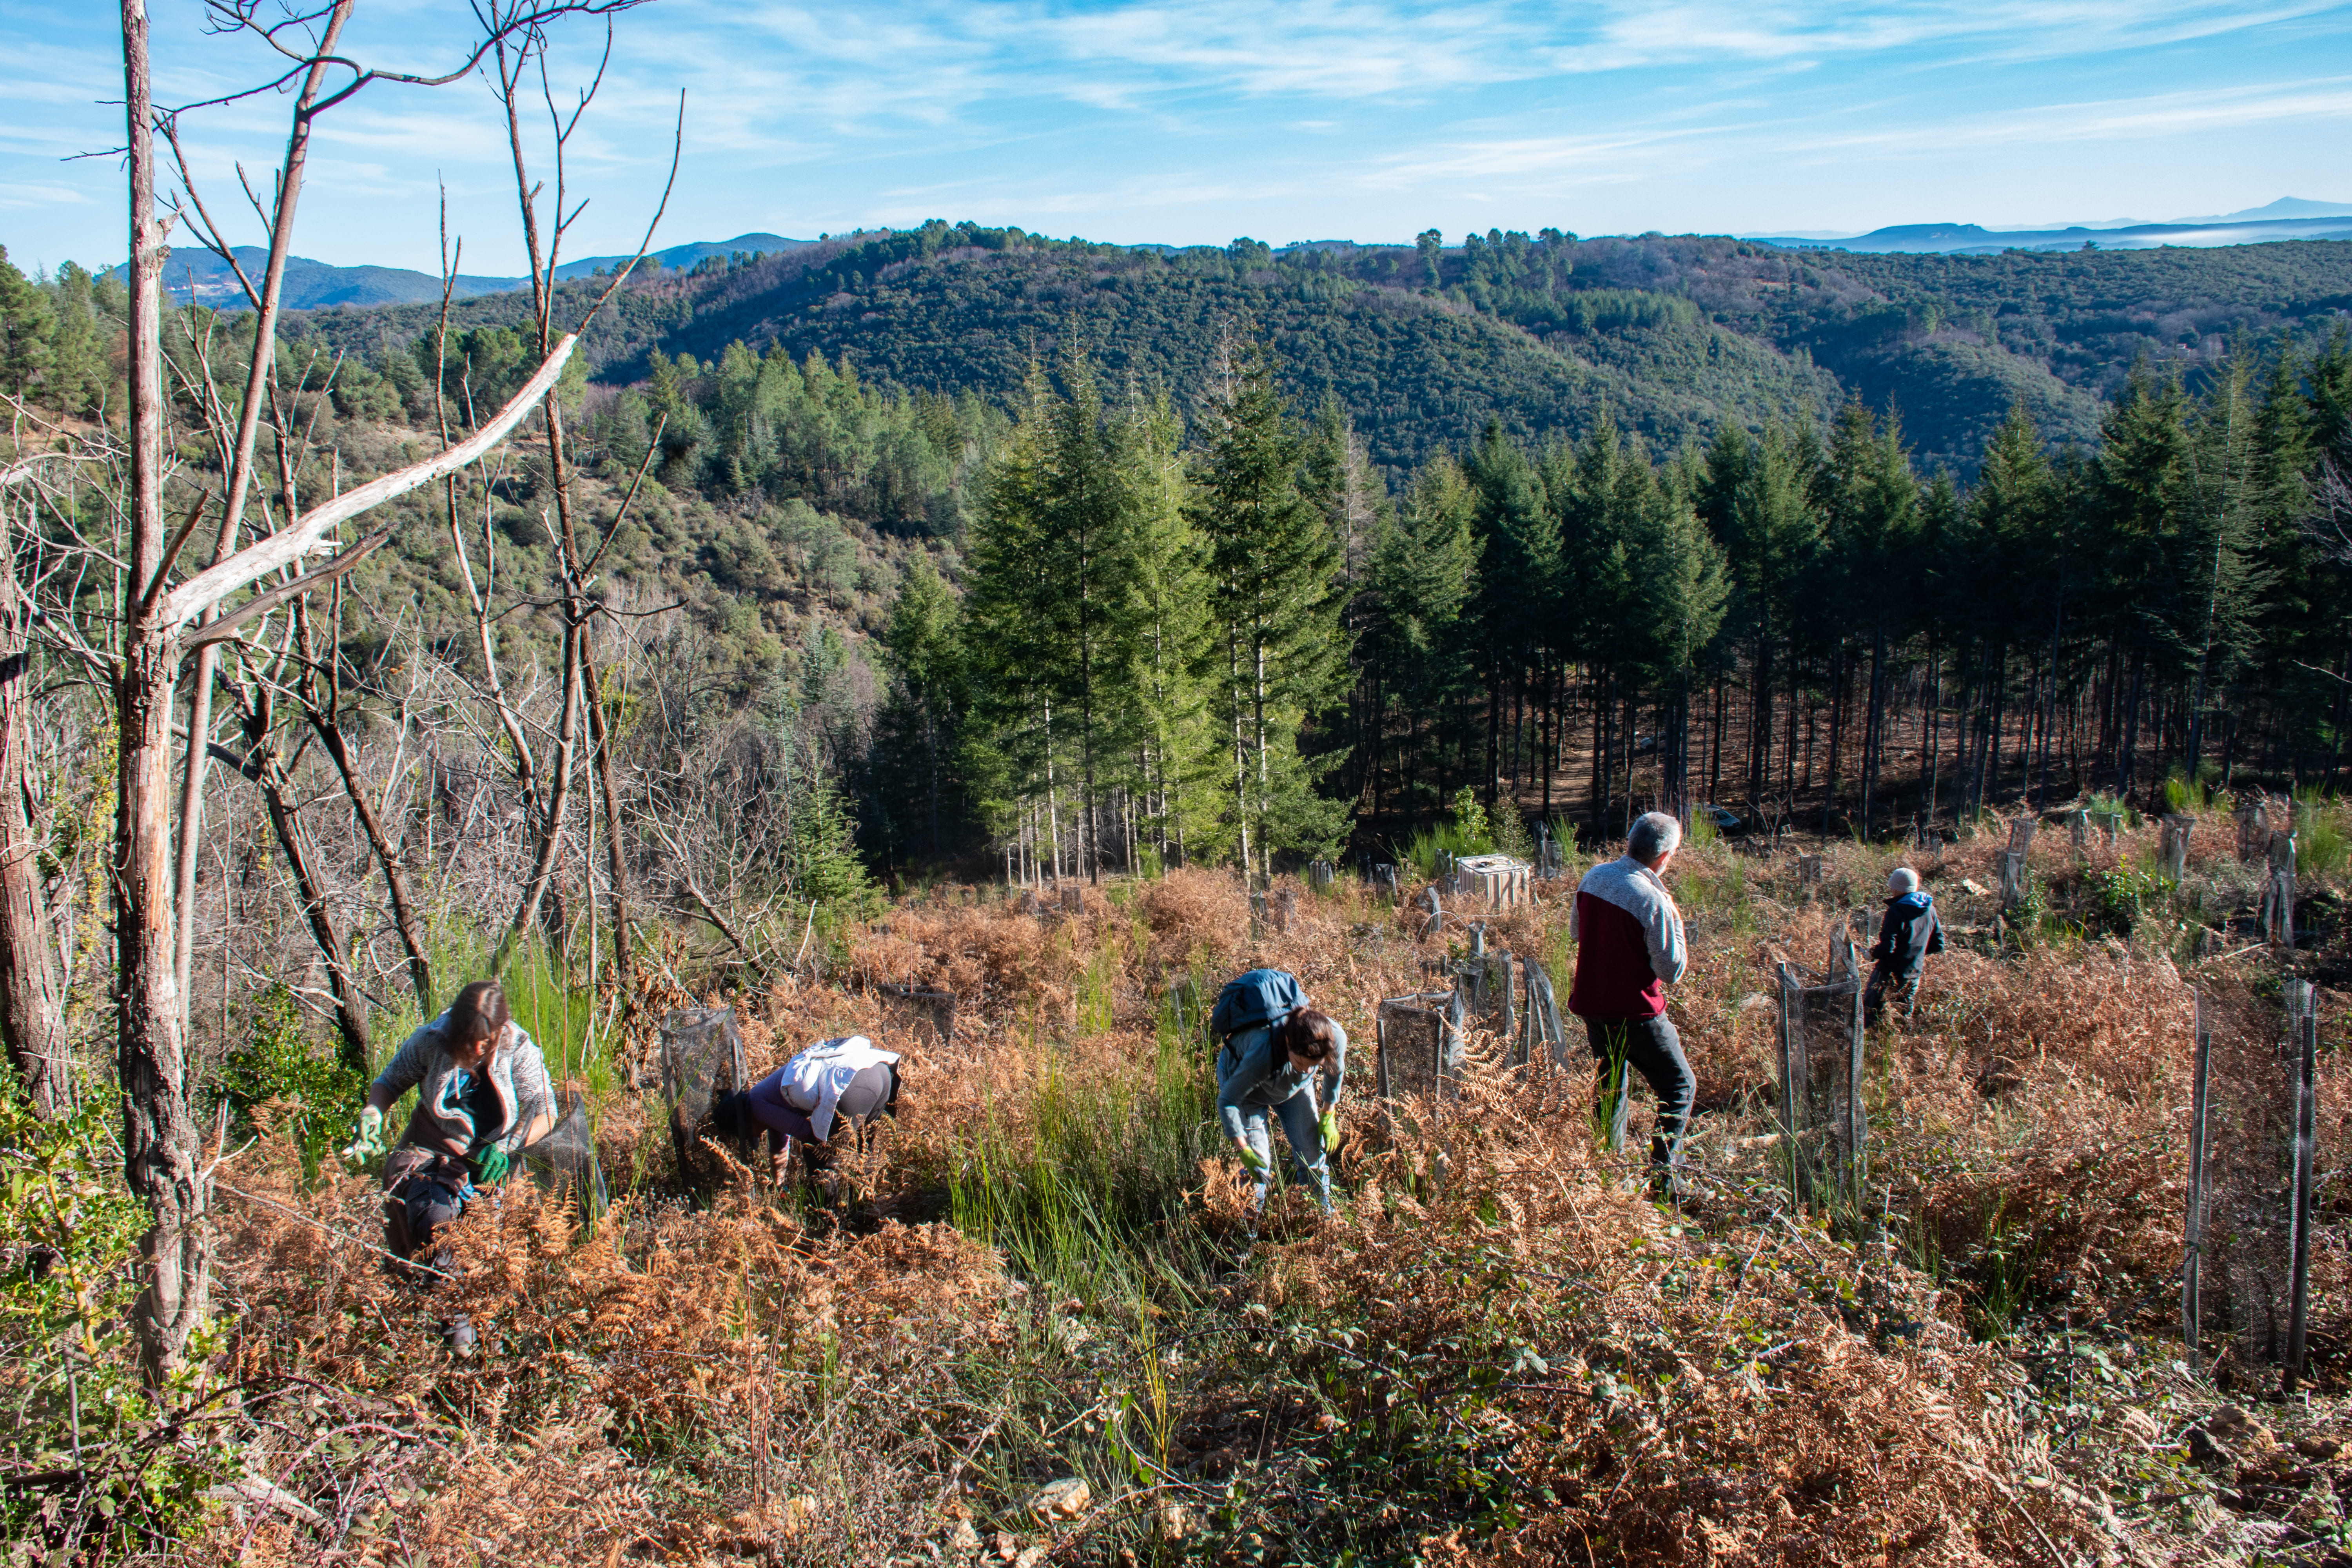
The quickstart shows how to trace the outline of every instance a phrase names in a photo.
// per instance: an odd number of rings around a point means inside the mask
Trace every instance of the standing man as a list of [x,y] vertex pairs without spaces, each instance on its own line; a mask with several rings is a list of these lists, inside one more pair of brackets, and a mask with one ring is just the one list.
[[1638,1070],[1657,1095],[1658,1109],[1652,1145],[1653,1182],[1667,1196],[1679,1195],[1678,1168],[1696,1082],[1666,1012],[1665,985],[1679,982],[1688,968],[1683,921],[1662,877],[1680,845],[1681,830],[1676,817],[1653,811],[1633,823],[1624,856],[1594,868],[1581,879],[1570,915],[1570,933],[1579,944],[1569,1009],[1583,1021],[1600,1071],[1598,1111],[1612,1151],[1622,1147],[1628,1117],[1629,1069]]
[[1874,1026],[1884,1010],[1890,987],[1895,992],[1902,1016],[1908,1018],[1915,1004],[1927,957],[1945,950],[1944,933],[1931,896],[1922,889],[1917,872],[1908,867],[1896,868],[1888,878],[1886,907],[1880,934],[1869,955],[1876,962],[1864,992],[1865,1022]]

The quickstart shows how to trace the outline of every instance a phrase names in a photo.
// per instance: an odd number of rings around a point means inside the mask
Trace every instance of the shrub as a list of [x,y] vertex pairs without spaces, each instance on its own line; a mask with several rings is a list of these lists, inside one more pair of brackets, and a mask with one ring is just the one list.
[[2092,895],[2093,907],[2085,922],[2087,934],[2129,935],[2143,917],[2147,900],[2163,896],[2164,885],[2158,878],[2145,868],[2123,865],[2110,870],[2093,870],[2085,874],[2084,884]]
[[2347,860],[2347,837],[2343,815],[2315,789],[2304,792],[2299,800],[2304,821],[2297,837],[2297,871],[2303,877],[2333,875],[2343,870]]
[[0,1457],[0,1537],[16,1544],[7,1562],[97,1563],[117,1561],[187,1538],[204,1521],[203,1491],[234,1467],[207,1401],[192,1403],[205,1345],[192,1346],[192,1369],[167,1391],[164,1403],[181,1405],[168,1419],[139,1373],[129,1326],[138,1279],[131,1265],[148,1224],[147,1210],[122,1189],[105,1098],[62,1120],[42,1122],[13,1082],[0,1086],[0,1329],[10,1352],[0,1360],[0,1398],[14,1414],[5,1457]]
[[300,1154],[306,1181],[316,1182],[321,1164],[350,1131],[365,1098],[366,1084],[361,1073],[320,1052],[303,1032],[300,1012],[289,988],[280,983],[263,994],[252,1008],[247,1043],[226,1060],[223,1090],[247,1136],[276,1128],[280,1121]]

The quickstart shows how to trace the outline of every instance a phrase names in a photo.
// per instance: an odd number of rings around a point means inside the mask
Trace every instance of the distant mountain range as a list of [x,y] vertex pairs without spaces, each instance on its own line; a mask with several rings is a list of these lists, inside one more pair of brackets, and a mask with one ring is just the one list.
[[[1856,235],[1811,232],[1738,237],[1749,242],[1780,248],[1886,254],[1997,254],[2006,250],[2147,249],[2163,247],[2210,247],[2310,239],[2352,239],[2352,205],[2285,197],[2255,209],[2158,223],[2122,219],[1998,230],[1962,222],[1893,226]],[[295,257],[289,261],[285,302],[292,310],[352,309],[438,300],[443,289],[439,277],[410,269],[367,265],[341,267]],[[166,286],[173,300],[236,310],[244,306],[243,291],[227,266],[210,252],[191,248],[173,252],[166,268]],[[761,232],[716,242],[688,242],[650,253],[665,270],[688,270],[707,258],[777,254],[819,243]],[[454,281],[457,297],[467,298],[525,289],[527,278],[461,275]],[[560,267],[558,276],[568,280],[619,266],[627,256],[586,257]],[[1279,247],[1282,254],[1302,251],[1349,252],[1360,247],[1352,240],[1316,240]],[[250,276],[263,265],[266,253],[248,246],[235,252]],[[1152,244],[1126,247],[1169,255],[1189,247]]]
[[1856,235],[1811,233],[1778,236],[1747,236],[1751,241],[1785,248],[1833,249],[1871,253],[1952,254],[1996,254],[2010,249],[2060,250],[2085,248],[2142,249],[2167,247],[2207,247],[2316,238],[2352,239],[2352,205],[2286,197],[2263,206],[2229,214],[2155,223],[2126,219],[2013,229],[1990,229],[1972,224],[1938,223],[1895,226]]
[[[340,267],[302,258],[288,258],[284,304],[293,310],[354,308],[437,300],[443,292],[441,278],[410,269],[373,266]],[[174,251],[165,268],[165,287],[176,303],[194,302],[234,310],[245,307],[244,289],[226,263],[209,251],[193,247]],[[689,269],[706,258],[778,253],[814,242],[756,232],[720,242],[689,242],[651,253],[665,269]],[[461,299],[528,288],[528,278],[460,275],[455,279],[454,294]],[[568,280],[614,268],[631,259],[627,255],[589,257],[559,267],[558,277]],[[267,262],[267,252],[257,247],[234,247],[238,265],[253,279]]]

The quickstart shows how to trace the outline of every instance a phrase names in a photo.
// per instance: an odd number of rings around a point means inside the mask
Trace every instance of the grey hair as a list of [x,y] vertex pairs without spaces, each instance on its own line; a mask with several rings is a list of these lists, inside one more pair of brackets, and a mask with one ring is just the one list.
[[1901,898],[1917,890],[1920,886],[1920,879],[1917,872],[1909,867],[1895,868],[1888,877],[1886,887],[1890,896]]
[[1638,818],[1632,827],[1627,843],[1628,855],[1646,865],[1678,848],[1682,838],[1682,827],[1676,817],[1665,813],[1653,811]]

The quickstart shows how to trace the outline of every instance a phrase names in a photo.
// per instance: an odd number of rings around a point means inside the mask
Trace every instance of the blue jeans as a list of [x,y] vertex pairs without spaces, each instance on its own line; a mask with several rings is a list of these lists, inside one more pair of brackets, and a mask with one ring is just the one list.
[[1332,1213],[1328,1168],[1320,1136],[1319,1120],[1313,1095],[1304,1089],[1275,1107],[1249,1106],[1243,1110],[1244,1138],[1255,1152],[1267,1163],[1258,1181],[1253,1201],[1254,1206],[1262,1206],[1270,1186],[1273,1154],[1269,1111],[1279,1116],[1290,1147],[1293,1165],[1299,1180],[1312,1186],[1324,1213]]

